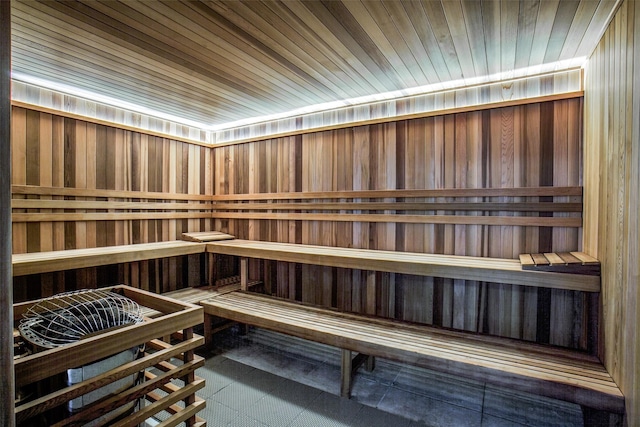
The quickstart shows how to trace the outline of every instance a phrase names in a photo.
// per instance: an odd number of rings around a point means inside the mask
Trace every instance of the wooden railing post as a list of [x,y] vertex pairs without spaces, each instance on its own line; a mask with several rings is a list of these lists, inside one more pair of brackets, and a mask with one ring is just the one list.
[[13,303],[12,248],[11,203],[11,30],[11,1],[0,1],[0,8],[0,210],[0,234],[2,238],[0,242],[0,313],[0,340],[0,425],[10,427],[15,426],[15,383],[13,363]]

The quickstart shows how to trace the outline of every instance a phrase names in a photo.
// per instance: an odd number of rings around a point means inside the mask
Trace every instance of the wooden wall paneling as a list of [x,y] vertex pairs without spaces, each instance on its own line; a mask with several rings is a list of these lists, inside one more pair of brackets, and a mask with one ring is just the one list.
[[[96,151],[97,138],[96,125],[92,123],[86,123],[86,162],[85,171],[86,175],[85,182],[86,189],[96,189],[97,152]],[[78,283],[84,288],[95,288],[97,285],[97,268],[89,268],[84,269],[83,276],[78,279]],[[85,238],[84,245],[87,247],[97,247],[96,225],[96,221],[85,221]],[[89,197],[85,200],[96,200],[95,197]]]
[[[389,123],[373,127],[372,145],[376,151],[376,157],[375,189],[397,189],[397,175],[396,171],[397,161],[396,157],[397,153],[396,128],[396,123]],[[375,281],[376,287],[374,296],[376,301],[371,303],[373,307],[377,307],[376,311],[379,316],[393,316],[395,308],[396,278],[394,273],[378,273]],[[383,250],[395,250],[397,227],[396,223],[386,223],[384,224],[376,224],[375,248]],[[383,202],[396,203],[396,198],[384,198]],[[385,214],[394,214],[396,210],[387,210]]]
[[[259,150],[261,146],[264,146],[265,142],[261,142],[254,144],[247,144],[248,152],[248,160],[247,158],[248,172],[247,176],[248,184],[248,193],[260,193],[261,182],[260,181],[260,175],[263,168],[265,159],[260,156]],[[248,239],[253,240],[260,240],[261,230],[261,220],[257,219],[252,219],[248,221]],[[249,259],[249,276],[251,279],[261,277],[260,266],[262,262],[261,260]]]
[[[418,188],[433,188],[434,167],[436,162],[434,155],[435,146],[434,137],[434,119],[430,118],[403,122],[406,138],[403,142],[404,146],[404,162],[402,169],[404,187],[409,189]],[[402,319],[431,324],[433,320],[434,304],[434,278],[409,275],[397,276],[397,302],[398,310],[395,315]],[[411,252],[427,252],[434,249],[434,224],[404,224],[404,235],[402,239],[403,247],[398,249]],[[423,199],[416,199],[416,201],[423,201]]]
[[[141,161],[139,173],[140,177],[140,191],[150,191],[150,161],[149,163],[150,146],[153,145],[153,137],[143,134],[139,134],[140,154],[140,161]],[[146,219],[142,219],[139,224],[140,242],[149,242],[151,237],[149,234],[149,222],[152,220]]]
[[[51,114],[40,114],[38,126],[40,130],[39,135],[39,158],[37,164],[39,167],[39,181],[37,185],[52,187],[53,182],[52,170],[53,142],[53,122]],[[40,222],[40,246],[39,250],[44,251],[49,251],[53,250],[53,222]],[[41,212],[50,213],[53,211],[45,209]],[[51,196],[43,196],[42,199],[51,199]]]
[[[169,192],[174,194],[179,192],[178,181],[178,176],[181,176],[181,171],[177,168],[181,164],[180,160],[181,156],[178,156],[178,149],[180,145],[178,141],[172,140],[169,142],[168,153],[168,168],[167,172],[168,176],[168,188]],[[176,221],[170,221],[169,226],[169,235],[172,239],[178,235],[178,231]]]
[[[76,130],[75,121],[67,118],[65,118],[64,127],[64,155],[63,159],[64,169],[64,186],[67,188],[74,188],[76,185],[76,171],[75,173],[76,163],[75,159],[76,155]],[[65,222],[65,249],[72,249],[76,247],[76,228],[74,223]]]
[[[114,154],[114,158],[119,160],[114,162],[114,182],[113,180],[114,189],[119,190],[125,190],[126,186],[125,180],[126,174],[126,170],[124,166],[129,164],[129,153],[125,149],[124,131],[116,128],[113,138],[113,142],[114,146],[113,150]],[[127,235],[124,222],[122,221],[116,221],[114,225],[114,244],[116,245],[125,244]]]
[[625,396],[626,416],[625,425],[637,425],[640,421],[640,363],[640,337],[637,326],[640,319],[638,280],[638,266],[640,259],[638,252],[638,193],[640,161],[640,126],[637,119],[640,113],[640,79],[637,71],[640,67],[640,58],[637,47],[640,43],[640,3],[631,1],[623,1],[608,29],[588,61],[586,71],[585,87],[588,91],[585,96],[585,167],[584,174],[585,182],[584,241],[585,251],[599,258],[602,264],[602,341],[601,355],[607,368]]
[[[162,164],[162,158],[158,159],[159,144],[157,144],[162,142],[151,135],[148,139],[147,163],[148,167],[147,171],[148,175],[147,179],[148,181],[148,191],[162,191],[161,183],[158,182],[159,174],[159,170]],[[148,239],[148,241],[154,242],[159,240],[158,232],[159,232],[160,221],[150,216],[150,217],[146,224]]]
[[[487,169],[487,178],[486,187],[504,187],[503,180],[508,179],[508,170],[503,172],[507,165],[502,162],[508,160],[504,152],[513,141],[503,140],[504,131],[508,131],[508,112],[502,109],[491,111],[484,115],[485,138],[487,138],[488,150],[486,169]],[[488,293],[487,298],[488,304],[487,309],[489,333],[510,336],[510,319],[506,316],[511,310],[511,288],[501,284],[490,284],[487,289]],[[512,242],[507,242],[511,235],[507,235],[508,229],[498,226],[490,226],[488,230],[488,241],[489,249],[488,256],[499,257],[503,255],[503,246]]]
[[[12,183],[23,184],[27,184],[27,162],[26,158],[27,132],[27,110],[19,108],[12,108],[11,145],[11,155],[12,159],[11,174]],[[12,226],[13,230],[12,241],[12,253],[27,253],[27,225],[24,223],[17,223]]]
[[[157,160],[160,171],[160,188],[162,192],[170,193],[170,173],[169,171],[170,167],[171,143],[169,139],[164,138],[159,141],[160,146],[158,149]],[[173,237],[170,233],[170,226],[171,220],[167,219],[161,221],[161,234],[162,240],[172,240]],[[209,194],[214,194],[213,191]],[[163,259],[163,264],[166,262]]]
[[[74,182],[73,186],[76,188],[87,188],[87,165],[88,161],[87,142],[87,123],[82,121],[75,121],[75,130],[74,135],[75,139],[73,159],[75,163],[74,172]],[[87,248],[87,221],[78,221],[71,226],[75,226],[75,241],[74,248]]]
[[[353,190],[364,190],[369,189],[370,177],[370,146],[369,142],[370,126],[353,127]],[[351,307],[354,312],[361,312],[366,305],[364,301],[366,286],[366,281],[361,271],[353,270],[352,272]],[[361,222],[355,222],[353,225],[353,248],[369,248],[369,223]],[[354,202],[362,201],[359,199],[355,199]]]
[[[169,171],[169,192],[176,193],[182,192],[182,159],[181,150],[182,146],[177,140],[171,140],[170,144]],[[170,278],[162,284],[165,289],[170,289],[175,288],[175,282],[177,279],[179,271],[177,263],[178,261],[176,257],[173,257],[168,260],[166,275]],[[177,221],[171,221],[169,225],[169,233],[171,237],[180,235],[182,231]]]
[[[551,344],[567,346],[571,345],[576,346],[579,338],[575,335],[579,332],[579,328],[573,328],[574,323],[581,324],[582,312],[575,307],[579,305],[581,296],[574,292],[567,292],[554,290],[551,297],[550,320],[551,325],[549,340]],[[569,163],[575,163],[575,159],[579,159],[578,153],[570,153],[570,143],[575,150],[577,143],[569,140],[569,126],[554,126],[553,185],[566,185],[570,182],[578,180],[571,176],[575,166]],[[552,230],[552,236],[553,248],[555,252],[565,252],[568,248],[572,247],[577,239],[577,231],[559,227]],[[568,123],[569,119],[568,103],[557,103],[554,108],[554,123]]]
[[[467,149],[467,115],[455,115],[453,129],[453,158],[454,172],[453,187],[458,188],[463,188],[467,187],[467,177],[468,169],[467,160],[468,156]],[[452,296],[452,301],[451,326],[457,329],[465,329],[465,319],[467,315],[466,292],[466,284],[464,280],[454,279],[451,284]],[[453,225],[453,254],[458,255],[467,253],[467,227],[460,225]]]
[[[64,118],[57,116],[52,116],[52,146],[51,165],[50,167],[52,176],[51,185],[55,187],[64,187],[64,136]],[[64,224],[57,222],[52,225],[53,231],[53,250],[60,250],[64,249]],[[53,199],[62,199],[62,196],[54,196]]]
[[[115,167],[108,168],[109,157],[107,153],[108,149],[106,126],[96,126],[96,175],[95,180],[97,189],[107,189],[107,171],[109,171],[109,175],[112,175]],[[96,224],[96,246],[101,247],[108,245],[107,240],[108,231],[107,230],[108,221],[98,221]]]
[[[276,153],[275,157],[277,164],[274,172],[276,175],[276,192],[286,192],[290,191],[289,172],[288,164],[289,158],[290,142],[288,138],[280,138],[275,141],[275,147]],[[275,295],[282,298],[290,298],[289,291],[289,265],[285,262],[277,262],[276,266],[277,274],[276,272]],[[276,222],[277,224],[276,238],[272,241],[280,241],[289,242],[289,221],[284,220],[280,220]],[[296,297],[291,296],[293,300]]]
[[[521,152],[522,156],[522,165],[520,169],[525,183],[532,186],[539,184],[540,158],[540,105],[530,105],[521,109],[521,113],[524,117],[525,124],[522,128],[523,133],[522,137],[523,145]],[[538,299],[538,288],[529,287],[524,290],[523,313],[523,339],[536,341],[537,331]],[[525,227],[523,253],[539,253],[538,247],[539,239],[539,227]]]
[[[187,145],[189,152],[188,162],[189,166],[188,181],[188,194],[199,194],[200,170],[199,151],[195,145]],[[188,227],[187,231],[199,231],[199,219],[188,219]]]
[[[232,145],[229,148],[227,156],[225,163],[225,172],[228,167],[228,181],[226,186],[227,194],[234,194],[238,193],[237,187],[237,183],[235,178],[237,173],[236,170],[239,166],[237,162],[237,156],[236,152],[239,146]],[[239,230],[237,226],[237,221],[228,221],[228,230],[227,232],[240,238]]]
[[[342,129],[333,132],[333,149],[335,153],[335,165],[333,173],[334,188],[339,191],[342,190],[352,190],[353,184],[352,163],[353,165],[352,139],[346,130]],[[346,269],[337,268],[336,271],[336,307],[342,310],[350,311],[351,305],[351,280],[352,272]],[[336,245],[340,247],[350,247],[352,243],[353,227],[351,222],[339,222],[335,224],[336,241]],[[346,202],[346,200],[337,200],[340,202]]]
[[[482,114],[479,112],[468,114],[466,122],[466,157],[467,170],[466,177],[466,186],[472,188],[481,188],[482,184],[482,157],[483,153],[482,134]],[[479,282],[475,281],[467,281],[464,289],[465,303],[464,329],[475,332],[479,331],[480,321],[480,307],[481,287]],[[465,254],[471,256],[482,256],[482,244],[483,238],[482,231],[482,227],[478,225],[466,226],[466,243]],[[471,200],[478,200],[478,197]]]
[[[436,147],[440,147],[438,150],[441,156],[438,160],[441,166],[440,173],[440,179],[442,180],[443,188],[456,188],[456,175],[457,169],[460,165],[456,163],[456,143],[455,139],[456,133],[455,128],[456,116],[452,115],[443,116],[442,137],[436,138]],[[440,292],[438,292],[441,299],[435,303],[441,304],[441,325],[447,327],[453,327],[454,305],[454,283],[453,279],[439,279]],[[442,252],[446,254],[455,254],[456,241],[455,226],[448,224],[439,227],[442,233],[441,248]]]
[[[337,148],[335,144],[335,132],[333,131],[328,134],[324,133],[320,135],[321,139],[317,141],[320,168],[317,177],[318,181],[314,183],[315,187],[319,190],[335,190],[337,185],[336,178],[338,164],[337,155]],[[331,267],[319,267],[317,274],[319,274],[316,286],[318,286],[316,297],[321,305],[329,307],[333,305],[334,287],[333,273],[334,269]],[[337,246],[336,223],[332,221],[318,222],[318,243],[325,246]]]
[[0,6],[0,181],[3,185],[0,189],[0,234],[3,238],[0,248],[0,373],[3,383],[0,392],[0,407],[4,409],[0,414],[0,424],[10,427],[16,426],[15,415],[15,401],[16,395],[14,361],[15,357],[13,331],[13,307],[15,291],[12,287],[11,282],[12,276],[11,272],[12,238],[15,230],[11,223],[11,192],[8,184],[14,179],[11,172],[14,161],[12,154],[12,141],[15,124],[12,123],[12,115],[11,98],[12,94],[11,83],[12,57],[11,2],[3,2]]
[[[520,187],[525,185],[523,179],[523,170],[526,159],[523,154],[525,151],[524,147],[523,133],[522,129],[526,127],[524,122],[527,118],[522,115],[522,108],[514,108],[511,128],[512,132],[511,139],[513,140],[512,167],[510,174],[511,183],[515,187]],[[526,288],[521,286],[516,286],[511,296],[512,308],[510,330],[521,338],[523,334],[523,322],[524,300]],[[524,235],[524,227],[520,226],[511,227],[512,233],[512,243],[511,248],[507,255],[512,258],[518,258],[520,253],[523,253]],[[523,214],[516,212],[512,212],[508,215],[515,216],[520,216]],[[521,200],[519,197],[514,199]]]

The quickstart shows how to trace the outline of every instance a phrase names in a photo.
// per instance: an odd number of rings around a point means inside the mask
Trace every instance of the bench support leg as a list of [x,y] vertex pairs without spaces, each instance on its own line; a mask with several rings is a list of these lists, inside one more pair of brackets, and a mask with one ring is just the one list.
[[359,353],[353,358],[352,351],[348,350],[342,349],[341,374],[341,397],[351,398],[351,392],[352,380],[357,370],[363,365],[365,365],[367,371],[371,372],[374,368],[375,364],[375,357]]
[[352,352],[349,350],[342,349],[341,372],[341,389],[340,393],[341,397],[345,397],[348,399],[350,398],[351,388],[352,374],[353,376],[352,367]]
[[623,427],[623,415],[619,414],[611,413],[583,406],[582,405],[582,409],[584,424],[585,427]]
[[366,271],[366,314],[376,315],[376,271]]
[[373,356],[367,356],[367,359],[365,368],[367,371],[368,372],[372,372],[375,368],[375,357]]
[[248,258],[244,257],[240,259],[240,277],[241,283],[240,281],[241,290],[243,291],[247,291],[248,289]]
[[207,259],[208,265],[207,264],[208,285],[212,288],[215,284],[215,267],[216,259],[215,254],[211,253],[207,253]]
[[205,313],[204,316],[204,325],[203,323],[204,330],[205,348],[209,350],[213,348],[213,339],[212,320],[212,316],[209,315]]

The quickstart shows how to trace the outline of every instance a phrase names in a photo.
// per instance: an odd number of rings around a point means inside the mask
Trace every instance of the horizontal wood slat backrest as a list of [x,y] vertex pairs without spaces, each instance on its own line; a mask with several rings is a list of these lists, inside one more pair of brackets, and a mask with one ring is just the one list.
[[[214,196],[215,206],[212,218],[225,219],[292,220],[319,221],[432,224],[462,224],[549,227],[582,227],[582,187],[525,187],[521,188],[485,188],[463,189],[350,191],[260,194]],[[571,202],[553,202],[554,197],[560,200],[569,197]],[[557,216],[545,214],[555,212],[562,214]]]
[[[62,188],[49,188],[30,186],[13,186],[12,208],[14,212],[12,216],[13,223],[28,222],[89,221],[144,220],[152,217],[156,219],[210,219],[213,206],[210,200],[212,196],[181,194],[169,194],[157,192],[146,192],[99,190],[89,190]],[[57,198],[42,198],[44,195]]]

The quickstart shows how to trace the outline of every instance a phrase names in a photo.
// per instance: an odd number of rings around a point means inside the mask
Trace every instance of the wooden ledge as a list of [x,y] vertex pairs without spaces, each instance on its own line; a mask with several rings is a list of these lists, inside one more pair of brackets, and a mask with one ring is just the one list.
[[596,276],[586,276],[534,270],[523,270],[518,259],[509,259],[430,254],[320,246],[285,243],[254,241],[237,239],[206,243],[207,252],[234,256],[346,268],[468,280],[580,291],[600,292],[600,278]]
[[587,275],[600,275],[600,261],[583,252],[563,252],[560,253],[521,254],[519,258],[523,270],[556,272]]
[[204,232],[198,232],[182,233],[181,238],[186,241],[197,242],[206,242],[215,241],[235,239],[235,236],[217,231],[206,231]]
[[33,253],[14,254],[12,258],[14,276],[19,276],[74,269],[162,258],[202,253],[206,250],[204,243],[199,243],[177,240],[162,242],[114,246]]

